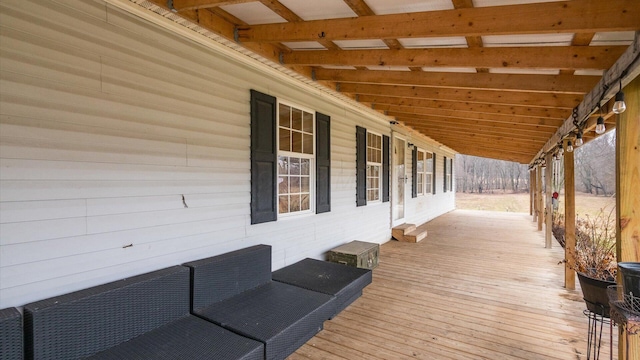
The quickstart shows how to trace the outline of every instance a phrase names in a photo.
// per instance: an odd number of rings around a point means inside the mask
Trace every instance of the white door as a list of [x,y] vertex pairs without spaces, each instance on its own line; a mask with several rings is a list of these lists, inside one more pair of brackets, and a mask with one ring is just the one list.
[[405,157],[406,141],[399,137],[393,135],[392,156],[392,180],[391,184],[392,188],[392,226],[396,226],[405,223],[405,198],[406,174]]

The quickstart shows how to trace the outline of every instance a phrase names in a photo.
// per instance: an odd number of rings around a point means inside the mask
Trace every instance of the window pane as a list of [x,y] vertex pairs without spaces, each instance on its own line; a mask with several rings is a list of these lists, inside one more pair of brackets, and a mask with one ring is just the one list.
[[296,176],[290,178],[290,193],[299,193],[300,191],[300,178]]
[[291,151],[291,133],[289,130],[285,129],[279,129],[279,149],[283,151]]
[[302,133],[293,131],[291,137],[292,135],[292,144],[291,151],[295,152],[302,153]]
[[290,212],[295,212],[300,211],[300,195],[291,195],[290,198]]
[[313,132],[313,114],[305,112],[304,111],[303,118],[303,131],[312,134]]
[[281,174],[287,175],[289,171],[289,158],[287,157],[282,156],[278,157],[278,173]]
[[288,106],[280,104],[279,107],[279,125],[283,127],[290,127],[290,112],[291,108]]
[[419,159],[417,162],[417,171],[419,172],[423,172],[424,170],[424,163],[423,161]]
[[303,134],[303,153],[308,154],[313,154],[313,144],[314,146],[313,139],[313,135]]
[[288,195],[282,195],[284,196],[279,196],[279,213],[288,213],[289,211],[289,206]]
[[302,111],[298,109],[294,108],[292,110],[292,125],[291,127],[295,130],[302,130]]
[[289,193],[289,178],[287,177],[282,177],[282,176],[278,178],[278,190],[279,194],[285,194]]
[[305,194],[301,196],[301,211],[308,210],[310,209],[310,196],[307,194]]
[[300,175],[309,175],[310,173],[310,160],[308,159],[300,159],[301,169]]
[[301,192],[304,192],[309,193],[310,191],[310,178],[308,177],[302,177],[301,180]]
[[290,166],[290,174],[293,175],[300,175],[300,159],[291,157],[289,166]]

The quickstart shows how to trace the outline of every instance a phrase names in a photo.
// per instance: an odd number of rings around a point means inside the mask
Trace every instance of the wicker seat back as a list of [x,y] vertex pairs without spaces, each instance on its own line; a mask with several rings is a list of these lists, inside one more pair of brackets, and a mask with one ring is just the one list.
[[86,357],[124,342],[189,314],[189,269],[180,265],[60,296],[32,303],[25,306],[25,342],[27,358],[43,360],[52,359],[73,359]]
[[184,264],[192,269],[192,292],[193,310],[201,309],[215,303],[232,297],[243,292],[271,282],[271,247],[267,245],[257,245],[251,247],[200,260]]
[[15,308],[8,308],[0,310],[0,352],[2,360],[20,360],[24,358],[23,349],[23,332],[22,317],[19,311]]

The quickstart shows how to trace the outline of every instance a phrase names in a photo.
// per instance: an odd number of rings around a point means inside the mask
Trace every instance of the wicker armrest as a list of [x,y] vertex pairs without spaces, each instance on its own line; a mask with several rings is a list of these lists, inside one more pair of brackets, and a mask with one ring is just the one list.
[[22,314],[15,308],[8,308],[0,310],[0,354],[2,354],[1,358],[8,360],[20,360],[24,358],[23,347],[23,333]]

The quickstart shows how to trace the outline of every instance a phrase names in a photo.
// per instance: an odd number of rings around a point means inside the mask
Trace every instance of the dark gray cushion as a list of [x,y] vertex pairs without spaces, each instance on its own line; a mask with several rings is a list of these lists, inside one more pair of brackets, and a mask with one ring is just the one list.
[[8,308],[0,310],[0,358],[4,360],[21,360],[24,358],[23,347],[23,333],[22,314],[15,308]]
[[341,311],[361,295],[363,289],[372,282],[372,270],[364,269],[308,258],[291,265],[273,272],[272,276],[273,280],[315,291],[336,296],[336,314]]
[[213,360],[224,359],[260,360],[264,358],[264,345],[260,342],[249,339],[233,333],[207,321],[194,316],[188,316],[166,325],[88,358],[93,360],[132,359],[169,360],[178,359],[200,360],[209,359]]
[[266,359],[284,358],[293,352],[322,329],[323,322],[331,316],[335,311],[334,297],[324,294],[277,282],[270,282],[262,286],[242,293],[231,298],[214,304],[208,307],[195,310],[195,314],[244,336],[264,342]]

